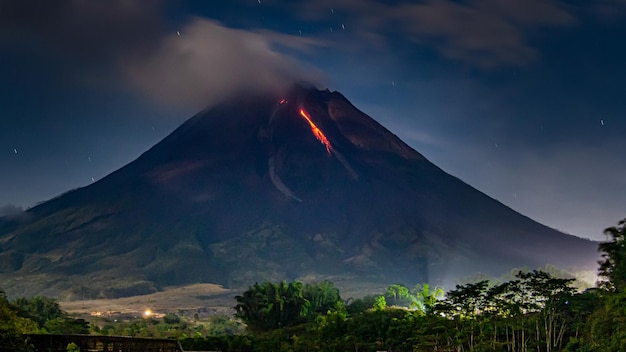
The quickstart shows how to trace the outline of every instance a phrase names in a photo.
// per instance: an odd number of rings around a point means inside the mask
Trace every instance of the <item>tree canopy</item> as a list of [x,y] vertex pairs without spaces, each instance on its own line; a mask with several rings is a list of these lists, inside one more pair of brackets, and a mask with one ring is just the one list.
[[606,235],[611,237],[611,239],[599,245],[599,250],[604,253],[602,255],[603,260],[600,260],[599,275],[604,278],[602,285],[609,290],[622,291],[626,288],[626,219],[619,221],[617,226],[607,228],[604,232]]
[[235,297],[237,304],[235,308],[237,317],[241,318],[252,331],[265,331],[277,328],[296,325],[311,320],[319,314],[324,314],[330,310],[343,308],[341,298],[339,294],[339,290],[335,288],[332,282],[326,281],[316,284],[306,284],[296,281],[288,283],[284,281],[278,284],[267,282],[260,284],[256,283],[241,295]]

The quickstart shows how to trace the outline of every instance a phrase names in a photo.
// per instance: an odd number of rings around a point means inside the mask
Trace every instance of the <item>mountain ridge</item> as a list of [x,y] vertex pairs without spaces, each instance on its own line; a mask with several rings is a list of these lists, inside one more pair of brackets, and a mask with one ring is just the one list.
[[[341,94],[298,84],[283,95],[242,96],[196,114],[137,159],[90,185],[70,192],[27,210],[28,219],[18,223],[0,225],[0,278],[10,281],[6,292],[45,293],[70,299],[80,296],[109,297],[152,292],[165,285],[210,282],[236,288],[256,281],[339,276],[361,277],[365,280],[439,282],[480,271],[496,274],[512,267],[554,264],[562,267],[595,265],[597,244],[552,230],[520,214],[437,167],[387,129],[355,107]],[[573,255],[560,253],[567,246]]]

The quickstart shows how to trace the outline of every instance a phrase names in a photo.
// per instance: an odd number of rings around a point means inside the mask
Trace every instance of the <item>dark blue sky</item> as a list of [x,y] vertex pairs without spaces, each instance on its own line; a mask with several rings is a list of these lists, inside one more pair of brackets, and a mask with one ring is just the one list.
[[73,188],[89,185],[139,156],[198,110],[245,90],[278,89],[293,80],[311,80],[321,87],[340,91],[360,109],[372,116],[441,168],[518,211],[549,226],[584,237],[603,239],[602,230],[626,216],[626,45],[626,2],[615,0],[599,0],[591,2],[544,0],[462,0],[394,1],[371,0],[231,1],[140,1],[42,1],[4,0],[0,4],[0,211],[5,213],[28,207]]

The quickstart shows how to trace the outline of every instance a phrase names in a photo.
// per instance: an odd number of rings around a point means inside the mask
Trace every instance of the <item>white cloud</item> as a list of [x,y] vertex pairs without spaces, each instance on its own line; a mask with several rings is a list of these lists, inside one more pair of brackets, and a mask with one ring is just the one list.
[[203,107],[222,100],[241,91],[280,90],[297,80],[306,80],[318,84],[322,73],[313,68],[306,67],[291,56],[280,51],[280,49],[302,52],[313,49],[322,43],[300,37],[270,32],[257,32],[228,28],[215,21],[197,18],[180,31],[180,36],[175,33],[164,38],[154,54],[139,59],[122,61],[122,65],[135,87],[161,102],[177,104],[191,104],[197,107]]
[[17,217],[23,214],[24,210],[22,207],[16,206],[12,204],[5,204],[7,205],[0,206],[0,217],[5,217],[12,218]]

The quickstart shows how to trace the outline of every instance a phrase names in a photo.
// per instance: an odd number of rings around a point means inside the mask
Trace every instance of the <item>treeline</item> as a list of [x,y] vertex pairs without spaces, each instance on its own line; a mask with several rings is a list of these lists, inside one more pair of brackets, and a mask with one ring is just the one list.
[[124,336],[148,338],[162,338],[185,339],[190,337],[207,336],[216,336],[242,334],[245,332],[244,325],[240,320],[236,320],[226,315],[217,315],[202,319],[194,319],[172,313],[168,313],[161,318],[147,318],[143,317],[129,320],[119,320],[107,317],[94,318],[90,325],[91,328],[90,333],[95,335],[116,336]]
[[250,286],[248,290],[236,297],[236,320],[216,316],[209,321],[190,320],[170,313],[163,318],[121,322],[103,320],[90,325],[82,319],[74,319],[62,311],[55,300],[43,297],[9,299],[0,290],[0,351],[31,351],[24,334],[37,333],[74,334],[90,333],[94,334],[178,338],[185,350],[256,351],[448,351],[556,352],[626,351],[626,235],[626,219],[605,231],[612,239],[601,244],[599,250],[604,254],[598,271],[602,280],[597,287],[581,291],[573,287],[573,279],[558,277],[545,271],[518,271],[510,280],[500,283],[483,280],[458,286],[444,295],[442,290],[425,284],[410,288],[400,284],[391,285],[381,294],[343,301],[338,290],[331,281],[305,284],[300,282],[262,283]]
[[18,351],[30,351],[31,349],[25,334],[47,333],[52,334],[85,334],[89,332],[89,325],[84,319],[74,319],[61,309],[56,300],[49,298],[40,296],[28,299],[24,298],[20,298],[13,300],[8,300],[4,291],[0,290],[0,352],[9,351],[13,352]]
[[237,299],[236,315],[247,324],[250,332],[249,336],[196,338],[183,341],[183,346],[189,349],[235,351],[436,351],[560,351],[582,337],[581,327],[595,308],[589,292],[578,294],[571,286],[573,279],[556,278],[543,271],[518,272],[514,280],[491,286],[487,280],[458,286],[443,297],[442,289],[432,289],[426,284],[412,289],[400,284],[390,285],[385,293],[344,302],[331,282],[304,285],[298,282],[276,284],[267,282],[252,286]]
[[196,317],[188,318],[172,313],[168,313],[161,318],[142,318],[127,320],[119,320],[105,317],[93,318],[91,322],[70,316],[67,312],[63,311],[55,299],[39,296],[31,298],[20,298],[9,300],[4,292],[0,289],[0,352],[31,352],[34,347],[29,343],[28,334],[57,334],[64,335],[85,334],[115,336],[124,336],[150,338],[160,338],[187,339],[191,337],[210,336],[228,336],[238,334],[244,334],[244,325],[240,320],[224,315],[215,315],[201,320]]
[[237,304],[235,308],[237,316],[243,320],[251,331],[268,331],[279,328],[292,326],[312,321],[316,317],[331,311],[342,309],[343,305],[339,292],[332,282],[327,281],[317,284],[306,284],[296,281],[288,284],[284,281],[279,284],[275,284],[268,282],[252,286],[240,296],[235,297]]
[[391,285],[384,294],[343,302],[331,282],[304,285],[298,282],[276,284],[267,282],[254,285],[237,298],[236,315],[248,325],[248,335],[198,337],[181,341],[185,349],[232,351],[499,351],[513,352],[600,351],[626,351],[626,238],[626,220],[604,231],[613,238],[599,246],[604,255],[599,269],[602,280],[597,287],[580,292],[572,287],[573,279],[559,278],[544,271],[518,272],[513,279],[497,285],[485,280],[458,286],[442,297],[439,289],[432,290],[426,285],[410,289],[402,285]]

